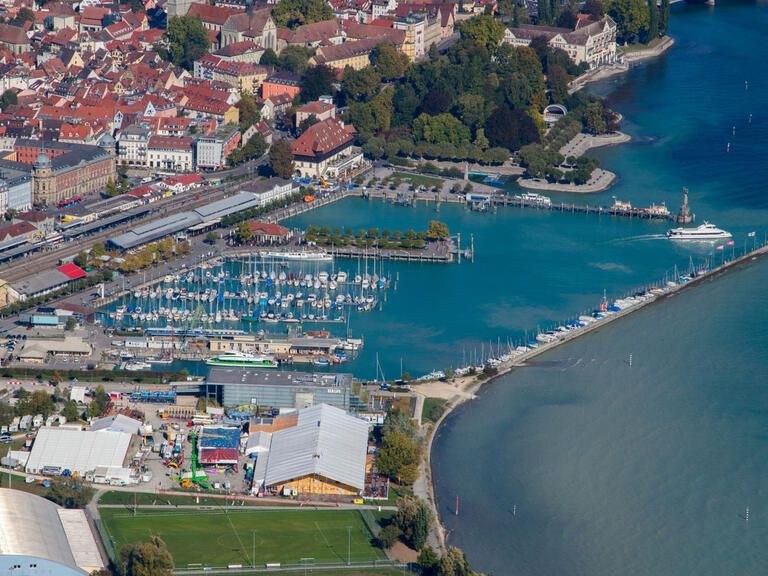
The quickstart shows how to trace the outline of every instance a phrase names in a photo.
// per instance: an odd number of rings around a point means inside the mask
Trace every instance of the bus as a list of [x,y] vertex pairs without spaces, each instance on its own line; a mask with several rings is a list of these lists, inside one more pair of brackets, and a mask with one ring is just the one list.
[[60,201],[57,205],[59,209],[63,209],[72,207],[82,202],[82,197],[76,196],[75,197],[67,198]]

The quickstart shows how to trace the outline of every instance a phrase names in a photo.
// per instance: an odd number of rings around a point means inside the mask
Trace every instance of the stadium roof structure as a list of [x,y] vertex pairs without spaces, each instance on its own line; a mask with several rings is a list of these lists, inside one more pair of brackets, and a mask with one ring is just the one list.
[[82,510],[73,511],[65,510],[55,504],[36,495],[22,491],[0,488],[0,566],[4,565],[3,556],[13,557],[11,564],[20,565],[23,571],[26,561],[33,561],[37,573],[56,574],[62,576],[81,575],[104,566],[94,538]]
[[52,428],[44,427],[39,430],[26,466],[26,471],[30,473],[39,473],[47,466],[77,472],[82,475],[100,466],[122,467],[132,437],[131,433],[102,430],[97,432],[68,428]]
[[364,490],[368,434],[368,424],[342,410],[326,404],[322,404],[299,411],[298,420],[296,427],[280,430],[273,433],[265,480],[266,486],[271,486],[310,475],[320,476],[360,490]]

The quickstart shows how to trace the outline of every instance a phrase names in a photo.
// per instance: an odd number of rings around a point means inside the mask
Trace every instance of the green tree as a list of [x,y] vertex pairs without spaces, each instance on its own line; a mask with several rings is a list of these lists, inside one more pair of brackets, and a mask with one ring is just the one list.
[[412,484],[418,476],[418,464],[420,453],[420,448],[414,439],[401,432],[395,432],[385,436],[376,465],[379,472],[403,484]]
[[65,330],[68,331],[74,331],[77,326],[77,322],[74,317],[69,317],[66,322],[65,325]]
[[509,150],[517,150],[530,143],[539,141],[539,132],[531,117],[519,110],[510,110],[506,105],[496,109],[489,117],[485,124],[485,134],[492,146],[505,148]]
[[106,250],[104,244],[100,242],[95,242],[91,248],[91,252],[90,253],[92,257],[97,258],[106,255]]
[[73,261],[77,266],[83,267],[87,266],[89,259],[87,253],[84,251],[82,251],[76,255]]
[[575,28],[577,19],[576,15],[570,6],[566,6],[560,13],[557,18],[556,23],[557,27],[565,28],[573,30]]
[[311,56],[311,52],[302,46],[290,45],[282,50],[279,57],[278,67],[282,70],[298,74],[302,74],[308,67],[308,61]]
[[489,15],[482,15],[473,17],[461,23],[459,27],[459,31],[462,39],[468,40],[480,46],[484,47],[490,52],[494,52],[501,42],[504,36],[504,26],[500,21]]
[[15,415],[15,409],[11,405],[4,401],[0,401],[0,426],[6,426],[11,423]]
[[84,508],[91,500],[95,492],[93,488],[87,485],[80,478],[59,478],[51,480],[51,484],[44,496],[47,499],[65,508],[71,509],[76,508]]
[[118,188],[112,178],[109,178],[105,190],[105,194],[110,197],[115,196],[119,194]]
[[246,131],[259,121],[259,113],[257,109],[255,99],[250,93],[244,92],[236,106],[239,111],[239,128],[242,133]]
[[219,238],[219,237],[215,232],[211,231],[206,234],[205,238],[205,242],[211,245],[215,244]]
[[65,404],[63,408],[61,413],[63,417],[65,417],[68,422],[76,421],[80,418],[81,412],[77,404],[74,400],[68,400]]
[[371,62],[384,80],[393,80],[402,77],[408,67],[409,61],[407,56],[399,51],[390,43],[382,43],[375,47],[371,54]]
[[584,131],[594,134],[602,134],[608,131],[608,127],[604,115],[604,107],[601,101],[596,101],[588,103],[584,111],[583,118]]
[[659,29],[660,19],[659,10],[656,3],[656,0],[648,0],[648,8],[649,18],[648,22],[647,43],[655,39],[659,36]]
[[662,0],[660,9],[659,18],[659,30],[662,34],[666,34],[668,30],[670,11],[670,0]]
[[110,398],[108,393],[107,393],[102,385],[98,385],[94,393],[94,395],[88,408],[89,417],[98,417],[102,415],[110,403]]
[[258,63],[263,66],[273,67],[277,67],[279,63],[279,58],[275,51],[271,48],[267,48],[263,53]]
[[301,89],[300,96],[303,102],[310,102],[318,99],[320,96],[332,94],[335,77],[333,70],[329,67],[325,65],[319,65],[307,69],[302,76],[300,84]]
[[269,163],[273,173],[282,178],[289,178],[293,176],[294,170],[294,165],[293,156],[290,143],[286,140],[281,139],[277,141],[271,146],[269,154]]
[[170,17],[167,30],[164,36],[165,44],[157,49],[161,57],[187,70],[192,70],[195,61],[207,53],[210,47],[210,41],[208,32],[199,18],[191,16]]
[[293,29],[305,24],[309,24],[326,20],[330,20],[334,18],[333,10],[330,5],[322,0],[282,0],[276,4],[272,14],[274,20],[277,26],[286,27]]
[[381,76],[372,66],[367,66],[359,70],[356,70],[349,66],[345,68],[341,84],[341,89],[347,99],[359,102],[366,102],[378,93],[381,86]]
[[377,538],[377,545],[384,550],[390,549],[398,540],[401,534],[400,528],[393,524],[388,524],[382,528]]
[[429,143],[438,144],[444,144],[446,143],[455,145],[470,141],[471,131],[451,114],[444,113],[433,116],[423,113],[414,120],[413,127],[413,131],[416,138]]
[[427,235],[427,239],[431,240],[435,240],[446,239],[450,237],[448,226],[444,223],[436,220],[431,220],[428,225]]
[[422,576],[436,576],[439,565],[440,558],[432,547],[427,545],[421,548],[417,561],[417,563],[421,571]]
[[559,64],[553,64],[548,67],[547,84],[550,94],[550,102],[561,104],[567,100],[569,96],[568,89],[568,85],[570,78],[567,72],[563,66]]
[[236,229],[236,239],[238,243],[243,244],[247,243],[252,239],[253,235],[250,227],[248,222],[244,221],[239,223]]
[[617,25],[617,37],[622,41],[629,43],[634,42],[647,31],[649,23],[649,16],[648,5],[645,0],[612,0],[608,13],[613,18]]
[[124,545],[120,552],[120,563],[124,576],[171,576],[174,566],[172,557],[164,541],[157,536],[152,536],[151,541]]
[[345,113],[345,119],[354,126],[360,134],[369,134],[388,131],[392,125],[393,111],[393,98],[394,90],[390,87],[383,90],[368,102],[364,103],[360,103],[354,102],[348,107]]
[[404,411],[394,408],[388,411],[383,424],[381,432],[383,438],[393,433],[398,432],[402,433],[411,438],[415,438],[417,433],[417,428],[412,418]]
[[404,541],[413,549],[418,550],[422,548],[425,544],[434,519],[432,512],[427,502],[420,498],[415,496],[404,496],[397,501],[397,510],[394,520],[395,525],[402,531]]
[[486,100],[482,95],[476,94],[462,94],[457,100],[455,111],[456,115],[461,119],[464,124],[473,129],[483,124],[491,110]]
[[604,4],[602,0],[586,0],[586,1],[582,10],[584,13],[593,15],[597,18],[602,18],[605,13],[605,9]]
[[440,560],[438,571],[440,576],[471,576],[472,572],[464,552],[455,547],[450,547]]

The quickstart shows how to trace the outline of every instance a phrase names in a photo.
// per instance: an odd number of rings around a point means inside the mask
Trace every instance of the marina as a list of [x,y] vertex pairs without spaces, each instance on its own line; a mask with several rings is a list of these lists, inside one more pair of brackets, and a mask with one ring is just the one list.
[[365,257],[358,260],[356,271],[337,270],[332,257],[324,253],[265,253],[241,256],[230,256],[203,263],[198,267],[144,282],[139,287],[124,290],[99,310],[105,326],[121,330],[171,330],[192,335],[203,334],[206,328],[220,327],[234,334],[255,332],[256,325],[315,323],[345,323],[352,312],[368,312],[382,307],[390,281],[378,259]]

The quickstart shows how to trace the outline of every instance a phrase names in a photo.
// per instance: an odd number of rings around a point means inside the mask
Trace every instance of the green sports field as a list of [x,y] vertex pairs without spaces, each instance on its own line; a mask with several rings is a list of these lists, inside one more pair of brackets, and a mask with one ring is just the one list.
[[302,558],[313,558],[315,563],[346,562],[348,535],[347,526],[351,526],[351,562],[361,562],[384,558],[383,553],[372,545],[371,536],[358,511],[324,510],[290,510],[196,511],[139,511],[136,516],[123,509],[100,509],[102,520],[117,552],[125,544],[146,540],[153,535],[160,536],[166,543],[178,568],[192,564],[200,564],[210,566],[225,566],[233,564],[251,565],[255,537],[255,565],[269,563],[298,564]]

